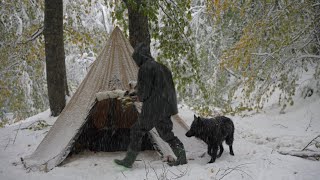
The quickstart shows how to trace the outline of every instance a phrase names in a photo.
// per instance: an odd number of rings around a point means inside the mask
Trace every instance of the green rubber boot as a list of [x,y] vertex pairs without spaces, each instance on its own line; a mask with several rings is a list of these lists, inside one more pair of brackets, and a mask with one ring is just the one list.
[[138,152],[130,151],[128,151],[125,158],[122,160],[115,159],[114,162],[119,165],[123,166],[127,168],[131,168],[132,166],[132,165],[136,159],[136,158],[138,154]]
[[181,148],[182,147],[178,147],[176,148],[172,148],[173,151],[177,158],[176,161],[170,162],[167,164],[170,166],[176,166],[180,165],[187,164],[187,162],[186,153],[183,147]]

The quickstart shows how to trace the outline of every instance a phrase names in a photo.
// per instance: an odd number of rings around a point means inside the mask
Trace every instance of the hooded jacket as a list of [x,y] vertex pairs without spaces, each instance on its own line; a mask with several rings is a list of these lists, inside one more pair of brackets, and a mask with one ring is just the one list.
[[132,56],[139,68],[138,76],[137,89],[137,95],[143,103],[141,115],[153,116],[155,115],[160,116],[168,116],[173,115],[178,113],[176,93],[172,77],[171,71],[165,66],[155,61],[151,56],[149,48],[145,44],[139,43],[136,47]]

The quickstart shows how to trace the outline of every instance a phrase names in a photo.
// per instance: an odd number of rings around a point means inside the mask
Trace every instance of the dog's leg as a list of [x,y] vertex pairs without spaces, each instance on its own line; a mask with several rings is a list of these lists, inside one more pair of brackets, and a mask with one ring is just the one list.
[[229,147],[230,155],[234,156],[233,148],[232,145],[229,145]]
[[230,146],[229,147],[230,155],[234,155],[233,149],[232,146],[234,139],[234,130],[232,130],[231,134],[226,137],[226,144]]
[[224,150],[222,143],[221,142],[219,147],[220,151],[218,155],[217,154],[217,158],[221,157],[222,154]]
[[[216,151],[215,153],[214,146],[215,145],[211,144],[209,146],[208,144],[208,149],[207,153],[212,157],[213,154],[216,153],[217,153]],[[218,151],[218,149],[216,150]],[[218,148],[218,147],[217,146],[217,148]]]
[[217,154],[218,146],[217,145],[213,145],[212,148],[212,149],[211,153],[212,151],[211,156],[211,160],[207,163],[211,163],[215,162]]
[[211,157],[212,155],[212,145],[208,144],[208,148],[207,152]]

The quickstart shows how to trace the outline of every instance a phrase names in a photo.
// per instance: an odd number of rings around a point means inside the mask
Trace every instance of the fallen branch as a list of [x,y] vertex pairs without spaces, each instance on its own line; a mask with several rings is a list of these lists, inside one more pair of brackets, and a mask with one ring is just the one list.
[[279,153],[283,155],[287,155],[299,157],[304,158],[320,158],[320,152],[308,151],[297,151],[293,150],[291,151],[279,151]]

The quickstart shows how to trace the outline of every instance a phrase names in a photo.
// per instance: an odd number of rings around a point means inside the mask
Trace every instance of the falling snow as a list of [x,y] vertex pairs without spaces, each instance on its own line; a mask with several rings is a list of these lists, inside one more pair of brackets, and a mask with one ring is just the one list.
[[[24,157],[32,153],[51,127],[49,126],[39,131],[31,131],[24,128],[37,121],[44,120],[51,125],[55,122],[56,118],[49,117],[49,110],[27,119],[20,123],[12,124],[0,129],[0,179],[18,179],[21,177],[28,179],[45,179],[49,180],[58,179],[148,179],[157,179],[162,176],[168,179],[233,179],[237,180],[242,179],[301,179],[316,180],[320,175],[320,165],[319,161],[305,159],[288,155],[282,155],[278,152],[303,150],[311,140],[320,134],[320,121],[316,121],[320,114],[319,110],[320,105],[320,101],[318,97],[312,99],[304,100],[298,105],[288,109],[287,114],[279,114],[279,110],[270,106],[264,113],[254,114],[250,116],[242,117],[238,116],[230,117],[234,122],[235,126],[234,156],[225,153],[212,164],[205,164],[210,160],[210,156],[206,154],[206,148],[198,148],[198,152],[203,152],[204,156],[195,160],[189,159],[189,164],[176,167],[171,167],[165,164],[155,151],[143,151],[138,157],[132,169],[125,169],[114,164],[113,160],[124,156],[126,152],[99,152],[97,153],[86,151],[67,159],[59,166],[47,173],[39,172],[27,172],[24,168],[20,161],[20,157]],[[190,109],[185,106],[180,106],[179,113],[189,126],[193,119],[194,114]],[[307,146],[306,150],[319,152],[319,148],[315,147],[319,139]],[[224,143],[225,150],[227,147]]]

